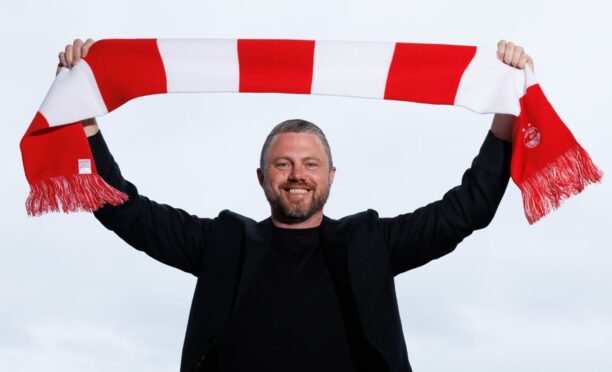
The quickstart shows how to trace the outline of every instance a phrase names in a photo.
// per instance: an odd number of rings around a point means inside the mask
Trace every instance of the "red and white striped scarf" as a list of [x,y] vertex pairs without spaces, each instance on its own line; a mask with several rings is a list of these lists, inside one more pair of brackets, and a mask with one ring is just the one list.
[[62,68],[20,143],[26,176],[32,188],[25,207],[30,215],[39,215],[51,211],[93,211],[108,203],[119,206],[128,197],[105,183],[98,174],[80,120],[107,114],[133,98],[154,94],[178,92],[267,92],[348,96],[461,106],[478,113],[503,113],[515,115],[511,176],[521,190],[527,219],[531,224],[558,207],[563,199],[580,192],[587,184],[600,181],[602,175],[548,102],[530,69],[519,70],[505,65],[497,59],[495,51],[472,46],[381,42],[341,42],[302,40],[235,40],[108,39],[95,42],[84,59],[71,69]]

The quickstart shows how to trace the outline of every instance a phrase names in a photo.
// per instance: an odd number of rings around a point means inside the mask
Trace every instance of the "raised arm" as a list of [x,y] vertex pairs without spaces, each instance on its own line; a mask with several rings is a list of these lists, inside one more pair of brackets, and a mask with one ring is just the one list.
[[395,275],[425,264],[450,252],[466,237],[476,230],[486,227],[492,220],[509,181],[510,173],[511,143],[497,138],[489,131],[478,154],[473,161],[470,168],[464,172],[460,185],[449,190],[441,199],[418,209],[411,213],[403,214],[393,218],[380,218],[379,222],[389,250]]
[[[107,228],[111,230],[133,247],[164,263],[195,275],[205,248],[205,239],[215,220],[199,218],[179,209],[166,205],[157,203],[140,194],[135,186],[124,179],[117,164],[110,152],[94,118],[84,121],[84,130],[88,138],[98,173],[109,184],[128,195],[129,199],[125,204],[117,207],[107,205],[95,212],[95,217]],[[70,68],[79,62],[80,58],[85,56],[93,41],[89,39],[84,43],[78,39],[59,54],[60,63],[58,68],[63,66]]]
[[[492,125],[478,154],[464,174],[460,185],[449,190],[442,199],[409,213],[392,218],[383,218],[379,220],[391,256],[394,273],[398,274],[427,263],[450,252],[466,237],[476,230],[486,227],[492,220],[505,191],[510,177],[510,166],[513,116],[496,114],[493,119]],[[516,68],[534,67],[530,56],[525,54],[523,48],[502,39],[498,44],[498,58],[505,63]]]

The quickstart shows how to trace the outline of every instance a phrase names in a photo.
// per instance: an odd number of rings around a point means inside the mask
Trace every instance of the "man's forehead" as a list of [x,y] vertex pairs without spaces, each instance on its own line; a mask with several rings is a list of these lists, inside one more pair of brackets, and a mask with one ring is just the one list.
[[281,148],[316,147],[320,147],[320,149],[324,151],[324,147],[322,142],[319,137],[315,134],[307,132],[283,132],[275,135],[272,140],[270,144],[270,148]]
[[298,155],[301,157],[311,157],[318,158],[322,160],[327,157],[324,146],[320,138],[315,134],[307,132],[283,132],[275,135],[270,143],[267,156],[274,158],[285,155]]

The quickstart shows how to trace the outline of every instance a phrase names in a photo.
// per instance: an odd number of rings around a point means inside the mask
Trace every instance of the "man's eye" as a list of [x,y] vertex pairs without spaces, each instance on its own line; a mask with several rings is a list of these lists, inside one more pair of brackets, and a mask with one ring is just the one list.
[[308,164],[307,162],[307,167],[312,168],[314,168],[318,166],[318,164],[313,162],[309,162]]
[[278,164],[277,162],[277,167],[281,168],[285,168],[289,166],[289,163],[287,162],[279,162]]

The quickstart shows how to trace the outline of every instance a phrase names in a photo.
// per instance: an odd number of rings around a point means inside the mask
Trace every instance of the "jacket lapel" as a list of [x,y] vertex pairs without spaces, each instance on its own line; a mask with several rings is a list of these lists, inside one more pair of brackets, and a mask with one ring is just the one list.
[[256,224],[247,224],[245,227],[245,240],[243,248],[243,253],[244,257],[242,271],[240,275],[238,289],[236,294],[235,303],[233,307],[233,313],[239,308],[243,301],[254,276],[263,259],[270,248],[273,223],[272,225],[271,217]]

